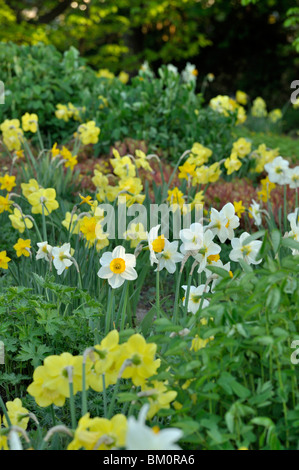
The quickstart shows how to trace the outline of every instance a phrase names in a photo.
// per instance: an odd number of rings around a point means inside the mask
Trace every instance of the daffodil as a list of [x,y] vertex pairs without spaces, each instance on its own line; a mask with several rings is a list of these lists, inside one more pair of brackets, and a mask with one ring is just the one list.
[[179,234],[180,238],[183,243],[183,249],[180,250],[183,252],[194,251],[198,251],[202,246],[203,242],[204,230],[202,224],[198,223],[193,223],[195,224],[191,224],[189,229],[182,229]]
[[42,259],[44,259],[49,262],[52,256],[52,246],[47,243],[49,242],[46,241],[42,242],[37,242],[38,250],[36,254],[36,258],[37,260]]
[[149,410],[147,414],[147,419],[151,419],[160,409],[170,409],[170,403],[177,397],[177,392],[169,390],[168,391],[167,384],[159,381],[155,380],[148,384],[147,384],[142,387],[142,392],[138,395],[142,396],[146,396],[148,398],[150,406]]
[[[19,398],[15,398],[13,401],[9,401],[5,404],[10,421],[13,426],[17,426],[25,430],[26,430],[28,425],[29,419],[29,415],[28,417],[29,411],[25,408],[23,407],[22,402]],[[3,422],[6,427],[8,427],[8,423],[7,422],[6,417],[4,417]]]
[[136,248],[139,243],[144,240],[147,240],[147,233],[142,223],[136,223],[138,224],[131,223],[128,228],[128,230],[124,233],[124,237],[128,240],[130,240],[130,247],[132,248]]
[[89,356],[87,359],[87,380],[90,387],[97,392],[103,391],[103,380],[102,375],[105,374],[105,387],[116,383],[119,371],[117,367],[116,362],[120,354],[119,335],[118,330],[113,330],[102,340],[100,344],[94,346],[94,351],[92,354],[93,360]]
[[156,427],[152,429],[145,425],[146,417],[148,413],[149,405],[144,405],[140,412],[137,421],[132,415],[128,419],[128,427],[125,446],[127,450],[182,450],[176,443],[176,442],[183,437],[183,432],[177,428],[160,429]]
[[136,260],[135,256],[131,254],[127,254],[122,246],[118,246],[111,252],[107,252],[103,254],[100,260],[101,267],[98,272],[98,276],[103,279],[108,279],[109,285],[114,289],[119,287],[127,280],[135,280],[137,277],[137,273],[134,269],[136,265]]
[[286,184],[288,183],[288,179],[289,163],[288,161],[279,156],[278,156],[270,163],[265,164],[264,168],[268,173],[269,180],[273,183],[276,183],[281,185]]
[[238,140],[233,143],[233,145],[232,152],[237,154],[238,157],[242,159],[248,155],[251,151],[252,146],[251,142],[250,142],[244,138],[239,138]]
[[0,254],[0,268],[7,270],[8,268],[8,264],[11,259],[7,256],[7,252],[5,251],[1,251]]
[[29,114],[27,111],[22,117],[22,127],[25,132],[29,131],[33,133],[36,133],[38,129],[38,116],[35,114]]
[[32,222],[27,216],[23,215],[21,211],[17,208],[15,208],[13,214],[9,215],[9,220],[10,218],[13,227],[21,233],[23,233],[26,229],[30,229],[34,226]]
[[44,212],[45,217],[50,214],[59,207],[59,203],[56,200],[56,192],[54,188],[49,188],[45,189],[40,189],[32,193],[28,196],[28,200],[32,207],[32,214],[41,214]]
[[240,201],[234,201],[233,205],[234,205],[236,215],[240,218],[241,216],[245,211],[246,210],[244,206],[243,207],[243,203],[241,199]]
[[87,121],[89,122],[83,124],[79,126],[78,131],[79,138],[83,145],[94,144],[98,142],[100,132],[100,128],[97,127],[95,121]]
[[[196,314],[200,307],[201,304],[203,309],[204,308],[209,305],[209,301],[206,299],[202,299],[204,292],[209,292],[209,286],[201,285],[197,287],[193,286],[190,286],[189,298],[188,300],[187,311],[193,313],[191,314]],[[186,295],[187,290],[187,286],[183,284],[182,288],[184,289]],[[184,298],[183,304],[185,307],[186,303],[186,298]]]
[[69,258],[71,258],[71,254],[70,252],[71,248],[70,243],[66,243],[59,247],[54,247],[51,252],[53,260],[53,263],[57,271],[57,274],[60,275],[73,264],[73,261]]
[[38,182],[34,179],[30,179],[28,183],[22,183],[21,186],[23,195],[28,199],[28,197],[32,194],[36,192],[40,189],[39,186]]
[[173,274],[176,270],[176,264],[182,261],[184,257],[181,253],[178,252],[178,241],[169,242],[166,238],[165,240],[164,247],[162,252],[156,254],[158,261],[156,270],[159,271],[163,270],[165,268],[169,273]]
[[9,212],[11,212],[11,206],[13,202],[14,201],[9,200],[9,194],[7,194],[6,197],[4,197],[0,195],[0,214],[6,211]]
[[18,257],[25,256],[25,257],[29,257],[31,253],[30,248],[31,250],[31,243],[30,239],[25,240],[20,238],[19,238],[17,243],[14,246],[14,248]]
[[126,343],[122,344],[119,357],[117,362],[119,371],[121,376],[126,379],[131,378],[135,386],[144,386],[146,379],[155,375],[160,365],[160,359],[155,359],[155,357],[157,346],[155,343],[147,343],[143,337],[139,334],[133,334]]
[[6,174],[2,177],[0,177],[0,189],[4,189],[8,192],[11,192],[16,185],[16,178],[15,176],[11,176],[7,174]]
[[117,414],[110,419],[96,417],[91,419],[89,413],[86,413],[79,421],[78,426],[75,432],[74,438],[68,446],[67,450],[78,450],[82,449],[87,450],[109,450],[124,447],[127,430],[127,420],[125,416],[121,414]]
[[230,259],[237,262],[242,258],[246,263],[255,265],[261,263],[262,259],[257,261],[256,259],[262,244],[262,241],[256,240],[252,241],[245,245],[244,243],[246,239],[250,236],[247,232],[243,232],[240,238],[234,238],[231,242],[233,248],[229,255]]
[[70,398],[70,393],[69,384],[68,367],[72,368],[72,376],[73,390],[74,394],[82,390],[82,356],[73,356],[70,354],[65,352],[58,356],[56,355],[49,356],[44,360],[44,364],[36,368],[33,375],[33,381],[29,386],[27,390],[30,395],[34,397],[37,404],[42,407],[46,407],[52,404],[59,406],[63,406],[65,402],[65,398]]

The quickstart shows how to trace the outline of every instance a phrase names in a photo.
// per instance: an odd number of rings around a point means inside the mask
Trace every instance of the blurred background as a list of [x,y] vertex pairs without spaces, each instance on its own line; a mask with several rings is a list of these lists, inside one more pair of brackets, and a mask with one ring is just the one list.
[[229,94],[238,89],[243,89],[251,96],[263,95],[270,106],[281,106],[290,96],[290,83],[299,77],[299,38],[299,0],[294,0],[129,0],[84,0],[8,1],[0,0],[0,37],[2,54],[6,43],[12,41],[19,45],[34,45],[40,42],[54,46],[62,53],[72,46],[76,48],[90,66],[96,70],[106,68],[115,73],[125,71],[134,76],[144,61],[148,61],[152,69],[156,70],[164,63],[172,63],[182,70],[188,61],[196,65],[199,81],[209,73],[213,73],[216,78],[209,90],[210,97],[219,94]]

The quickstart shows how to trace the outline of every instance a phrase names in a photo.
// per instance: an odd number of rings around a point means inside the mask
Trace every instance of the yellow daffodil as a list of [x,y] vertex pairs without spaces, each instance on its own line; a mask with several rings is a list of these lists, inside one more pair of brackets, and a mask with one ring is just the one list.
[[8,268],[8,264],[11,260],[7,255],[6,251],[1,251],[0,254],[0,268],[7,270]]
[[127,430],[127,420],[125,416],[121,414],[118,414],[114,416],[109,420],[105,418],[91,418],[88,412],[79,421],[73,441],[68,446],[67,450],[78,450],[82,449],[89,450],[109,450],[124,447],[125,445]]
[[38,182],[34,179],[30,179],[28,183],[22,183],[21,186],[23,195],[28,199],[28,197],[32,194],[36,192],[40,189],[39,186]]
[[234,205],[236,215],[240,218],[242,214],[246,211],[245,207],[243,205],[242,200],[238,201],[234,201],[233,205]]
[[13,202],[10,200],[9,199],[9,194],[7,194],[6,197],[4,197],[0,195],[0,214],[6,211],[7,212],[11,212],[11,210],[10,208]]
[[29,257],[31,253],[30,248],[31,250],[31,240],[29,239],[26,240],[19,238],[17,243],[15,244],[13,248],[14,248],[18,257],[25,256],[25,257]]
[[91,144],[95,144],[99,141],[100,128],[97,127],[95,121],[88,121],[87,123],[81,124],[78,128],[78,133],[80,141],[85,145]]
[[147,414],[147,419],[151,419],[160,409],[170,409],[170,403],[177,397],[177,392],[175,391],[168,390],[166,384],[159,381],[155,380],[149,385],[147,384],[142,387],[142,392],[138,395],[142,396],[146,396],[149,400],[150,406],[149,410]]
[[17,208],[15,208],[13,214],[9,215],[9,220],[10,218],[13,227],[21,233],[25,232],[25,228],[30,229],[34,226],[31,220],[27,217],[23,215],[21,211]]
[[15,176],[11,176],[7,174],[6,174],[2,177],[0,177],[0,189],[4,189],[8,192],[11,192],[16,185],[16,178]]
[[29,131],[33,133],[36,133],[38,129],[38,116],[35,114],[29,114],[28,112],[23,115],[22,118],[22,127],[25,132],[27,132]]
[[59,203],[56,200],[56,193],[55,189],[51,188],[46,189],[40,189],[34,192],[28,196],[28,200],[32,207],[32,213],[37,214],[41,214],[44,212],[45,217],[50,214],[59,207]]

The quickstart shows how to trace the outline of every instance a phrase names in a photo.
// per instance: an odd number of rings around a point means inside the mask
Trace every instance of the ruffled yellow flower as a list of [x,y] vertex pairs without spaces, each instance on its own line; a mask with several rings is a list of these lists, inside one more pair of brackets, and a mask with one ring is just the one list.
[[69,398],[70,394],[69,389],[69,381],[66,367],[72,367],[73,386],[74,394],[82,390],[82,356],[73,356],[68,353],[63,353],[59,356],[48,356],[44,361],[44,365],[36,368],[33,377],[33,381],[29,386],[27,390],[30,395],[34,397],[37,404],[42,407],[46,407],[52,404],[59,406],[63,406],[65,402],[65,398]]
[[95,351],[92,353],[93,359],[92,361],[90,357],[87,358],[86,367],[88,371],[87,378],[88,385],[95,391],[100,392],[103,390],[103,383],[102,374],[105,374],[105,388],[116,383],[119,371],[116,367],[116,362],[120,354],[119,335],[117,330],[113,330],[102,340],[100,344],[94,346]]
[[36,133],[38,129],[38,116],[35,114],[29,114],[27,111],[22,117],[22,127],[25,132],[27,132],[29,131],[33,133]]
[[57,119],[63,120],[66,122],[68,122],[70,117],[68,107],[65,105],[61,104],[57,104],[56,106],[57,110],[55,111],[55,115]]
[[108,70],[110,69],[100,69],[97,73],[97,77],[111,80],[116,76],[111,72]]
[[107,450],[124,447],[126,438],[127,428],[127,421],[125,416],[121,414],[117,414],[110,420],[103,418],[90,418],[90,414],[86,413],[79,421],[78,426],[75,432],[75,436],[72,442],[68,446],[67,450],[77,450],[81,449],[90,450]]
[[266,117],[268,113],[267,112],[266,102],[260,97],[258,97],[254,100],[253,105],[251,111],[252,116],[261,118],[262,117]]
[[236,153],[238,157],[242,159],[243,158],[248,155],[251,151],[252,146],[251,142],[250,142],[244,138],[239,138],[235,143],[234,141],[233,146],[232,153]]
[[28,183],[22,183],[21,186],[22,192],[25,198],[26,197],[28,199],[30,195],[36,192],[40,189],[39,186],[38,182],[34,179],[30,179]]
[[227,174],[230,175],[234,172],[239,170],[241,168],[242,164],[242,163],[238,158],[236,153],[232,153],[230,157],[225,160],[224,165],[227,170]]
[[81,124],[78,128],[78,133],[80,141],[85,145],[91,144],[95,144],[99,141],[100,128],[97,127],[95,121],[88,121],[87,123]]
[[[17,426],[25,430],[26,430],[28,425],[29,419],[28,415],[29,411],[25,408],[22,405],[22,401],[18,398],[17,398],[12,401],[8,401],[5,405],[6,405],[8,415],[12,425]],[[4,416],[3,421],[3,422],[6,427],[8,427],[8,424],[6,419]]]
[[192,147],[191,149],[191,153],[187,160],[190,164],[195,164],[196,166],[200,166],[207,162],[212,155],[214,153],[210,149],[197,142],[195,142]]
[[122,373],[122,378],[131,378],[135,386],[137,386],[145,384],[146,379],[156,374],[156,372],[160,365],[160,359],[155,359],[157,345],[153,343],[147,344],[144,338],[139,334],[133,334],[125,344],[121,345],[120,355],[118,361],[118,369],[120,370],[126,361],[127,368],[126,366]]

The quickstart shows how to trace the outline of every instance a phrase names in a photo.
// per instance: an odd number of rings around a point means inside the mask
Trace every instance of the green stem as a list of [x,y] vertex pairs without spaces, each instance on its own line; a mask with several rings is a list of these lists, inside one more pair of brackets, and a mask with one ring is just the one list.
[[180,287],[182,274],[182,271],[179,272],[178,280],[176,285],[175,300],[174,309],[174,313],[173,318],[174,324],[176,324],[178,319],[179,298]]
[[109,293],[108,305],[108,309],[106,319],[105,330],[105,334],[106,336],[111,329],[111,322],[113,305],[114,291],[111,287]]

